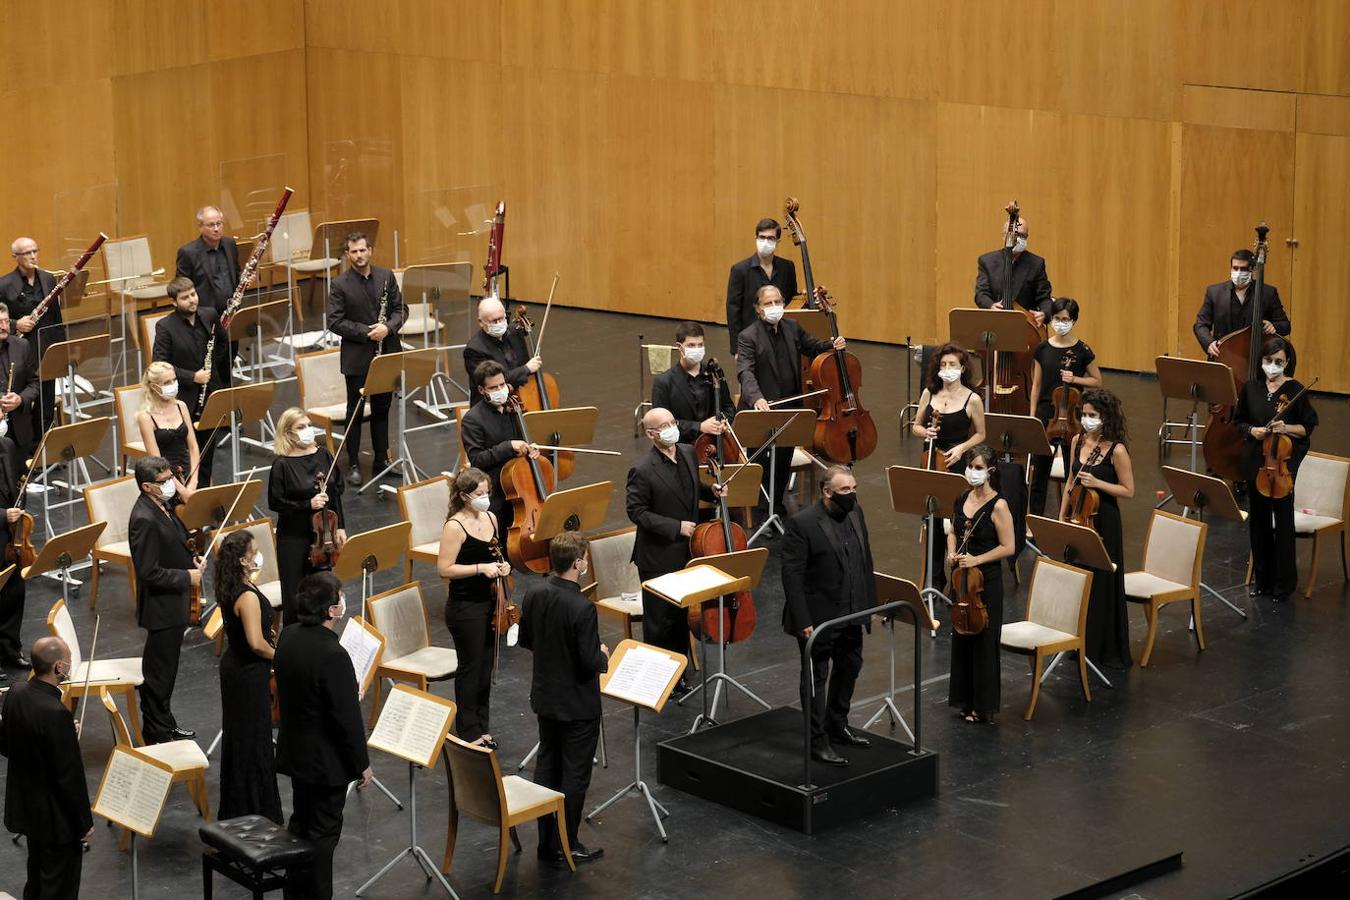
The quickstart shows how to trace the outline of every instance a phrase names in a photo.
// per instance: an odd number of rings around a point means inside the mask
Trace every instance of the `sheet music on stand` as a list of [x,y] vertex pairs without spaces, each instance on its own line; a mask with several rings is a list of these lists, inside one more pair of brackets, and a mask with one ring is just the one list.
[[602,689],[603,694],[637,705],[659,710],[683,667],[680,660],[671,657],[668,653],[645,644],[634,642],[615,665]]
[[700,565],[651,579],[644,583],[644,587],[663,598],[677,605],[684,605],[684,598],[725,585],[729,578],[727,574],[710,565]]
[[167,764],[151,758],[129,747],[115,746],[111,754],[97,793],[92,813],[148,838],[153,837],[158,825],[165,800],[172,783],[173,771]]
[[339,639],[340,644],[351,659],[359,688],[363,696],[373,678],[385,645],[384,638],[358,615],[349,619]]
[[397,685],[382,705],[379,719],[368,741],[370,747],[379,749],[423,767],[433,767],[448,732],[455,712],[454,704],[450,701],[405,685]]

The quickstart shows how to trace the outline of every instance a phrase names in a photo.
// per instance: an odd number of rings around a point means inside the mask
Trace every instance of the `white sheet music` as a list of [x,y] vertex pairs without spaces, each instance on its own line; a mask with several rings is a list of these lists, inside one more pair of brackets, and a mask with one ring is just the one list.
[[379,641],[369,632],[354,620],[348,619],[339,642],[352,660],[358,686],[364,686],[366,677],[374,663],[376,656],[380,649]]
[[172,773],[149,763],[120,748],[115,748],[109,760],[108,769],[93,809],[94,813],[145,835],[153,834],[159,819],[161,810],[172,780]]
[[422,765],[429,765],[439,751],[442,738],[448,725],[451,709],[440,704],[426,700],[406,690],[395,689],[389,695],[381,710],[380,717],[368,741],[369,745]]
[[653,707],[660,703],[665,690],[679,667],[679,662],[666,654],[641,646],[631,646],[625,653],[604,688],[605,694],[640,705]]
[[726,576],[714,567],[706,565],[700,565],[693,568],[674,572],[649,580],[644,585],[649,589],[661,596],[677,602],[684,598],[705,590],[718,587],[727,583]]

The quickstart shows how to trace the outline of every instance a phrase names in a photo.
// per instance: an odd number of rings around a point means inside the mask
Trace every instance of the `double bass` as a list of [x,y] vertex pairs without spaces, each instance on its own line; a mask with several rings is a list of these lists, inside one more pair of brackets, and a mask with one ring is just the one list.
[[[817,287],[814,280],[805,231],[798,217],[800,205],[796,197],[788,197],[785,201],[784,214],[794,245],[799,247],[802,258],[803,276],[805,285],[806,307],[813,307],[817,301]],[[803,392],[808,394],[814,391],[817,387],[812,380],[810,363],[802,361],[802,384]],[[820,409],[819,400],[810,399],[804,404],[809,408]],[[793,298],[784,298],[785,304]]]
[[[862,381],[861,364],[854,355],[843,349],[832,349],[816,356],[810,367],[810,380],[812,385],[829,391],[822,401],[820,414],[815,428],[814,445],[825,456],[834,462],[852,464],[868,457],[876,450],[877,431],[869,412],[863,407],[857,393],[857,387]],[[832,337],[837,340],[840,336],[833,304],[827,290],[817,286],[817,301],[829,319]]]
[[[1034,348],[1018,352],[993,352],[993,382],[991,394],[991,412],[1030,416],[1035,412],[1030,409],[1030,389],[1033,377],[1035,362]],[[1013,258],[1012,250],[1016,240],[1016,229],[1020,221],[1020,207],[1014,199],[1004,208],[1009,215],[1004,251],[1005,275],[1001,300],[1004,309],[1019,311],[1035,330],[1038,338],[1043,341],[1047,335],[1045,323],[1037,324],[1033,313],[1017,304],[1011,294]]]
[[[542,455],[536,458],[528,456],[515,458],[505,463],[501,471],[500,480],[505,496],[512,505],[514,517],[507,536],[507,553],[514,566],[543,574],[549,571],[548,541],[533,541],[543,503],[556,487],[556,477],[552,464]],[[518,394],[513,392],[507,402],[515,418],[522,438],[527,444],[532,444],[524,418],[524,411]]]
[[[710,640],[722,643],[734,643],[748,639],[756,626],[756,614],[752,593],[746,590],[735,593],[723,601],[721,618],[718,601],[702,603],[702,609],[691,607],[688,612],[690,629]],[[696,525],[690,540],[690,558],[713,556],[745,550],[748,545],[746,531],[731,519],[725,494],[718,498],[718,519]],[[697,458],[709,467],[716,482],[721,482],[721,466],[717,458],[716,445],[708,443]]]

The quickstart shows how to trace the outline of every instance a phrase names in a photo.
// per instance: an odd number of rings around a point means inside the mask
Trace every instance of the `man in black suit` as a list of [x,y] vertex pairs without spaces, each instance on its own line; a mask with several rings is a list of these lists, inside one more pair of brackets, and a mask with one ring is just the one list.
[[[693,443],[700,434],[723,434],[727,430],[725,422],[715,417],[715,404],[711,383],[704,370],[704,360],[706,353],[704,330],[698,322],[686,321],[678,325],[675,334],[675,344],[681,355],[678,361],[653,381],[651,406],[664,408],[673,413],[680,431],[680,442]],[[730,392],[726,382],[721,381],[721,411],[728,416],[733,413]]]
[[[814,339],[795,321],[783,318],[785,306],[783,295],[775,286],[767,285],[758,292],[755,308],[758,318],[740,333],[737,355],[737,366],[741,390],[740,409],[770,410],[770,402],[802,394],[801,358],[810,359],[833,348],[842,350],[847,344],[842,336],[832,341]],[[793,447],[776,448],[776,466],[765,466],[763,475],[766,490],[769,486],[770,468],[774,470],[773,491],[774,513],[782,515],[785,489],[789,479]]]
[[[516,389],[523,385],[543,366],[541,357],[530,354],[523,332],[510,328],[505,307],[498,299],[487,297],[478,304],[478,322],[480,329],[466,343],[463,353],[465,370],[471,381],[477,367],[485,361],[492,360],[504,369],[507,384]],[[476,391],[471,394],[471,405],[476,405],[484,398]]]
[[[1218,339],[1252,324],[1252,306],[1246,302],[1250,298],[1255,255],[1246,248],[1237,251],[1231,256],[1229,281],[1207,286],[1202,306],[1196,316],[1193,331],[1201,348],[1211,357],[1218,357]],[[1264,284],[1261,298],[1262,334],[1288,336],[1291,331],[1291,323],[1281,303],[1277,289],[1273,285]]]
[[196,289],[202,306],[222,313],[238,286],[240,269],[238,249],[235,239],[224,235],[224,218],[220,210],[213,206],[205,206],[197,212],[196,219],[200,234],[198,238],[178,248],[176,260],[176,277],[190,278]]
[[1051,317],[1052,295],[1044,258],[1026,250],[1029,233],[1026,219],[1019,219],[1015,230],[1010,237],[1006,223],[1004,227],[1005,248],[979,255],[975,297],[976,306],[985,309],[1011,309],[1016,305],[1029,311],[1038,325],[1045,325]]
[[134,476],[140,493],[130,514],[128,536],[137,589],[137,623],[148,632],[142,656],[143,681],[140,690],[143,735],[148,744],[195,737],[195,732],[179,727],[170,706],[178,668],[184,632],[190,624],[190,589],[201,585],[202,567],[188,548],[188,531],[174,512],[175,483],[168,461],[161,457],[148,456],[135,461]]
[[[631,559],[643,581],[682,569],[690,559],[689,543],[698,519],[700,499],[714,500],[718,494],[700,480],[698,464],[691,445],[679,443],[679,431],[674,417],[669,410],[655,406],[644,415],[643,426],[653,445],[628,472],[626,508],[628,517],[637,527]],[[688,651],[688,617],[686,611],[644,589],[643,594],[643,638],[646,643],[680,653]]]
[[[56,279],[53,274],[40,268],[38,264],[38,245],[32,238],[20,237],[11,244],[11,251],[16,261],[16,269],[0,278],[0,301],[7,305],[13,318],[12,329],[33,344],[38,364],[48,346],[66,340],[66,330],[63,324],[62,297],[54,300],[39,319],[34,319],[31,314],[34,309],[55,287]],[[41,436],[54,420],[55,379],[41,381],[41,402],[32,409],[35,423],[34,434]]]
[[[152,354],[153,360],[167,362],[174,367],[178,385],[177,398],[185,403],[191,415],[198,417],[211,393],[231,385],[230,341],[227,332],[220,326],[218,310],[201,304],[196,288],[188,278],[179,275],[166,284],[166,291],[175,309],[156,323]],[[196,435],[200,458],[195,486],[211,485],[214,451],[218,436],[228,430],[228,424],[212,423],[217,427],[197,428]],[[210,368],[205,365],[208,345],[213,334],[215,338]]]
[[332,894],[332,859],[342,831],[344,805],[348,786],[355,780],[362,789],[373,780],[354,669],[334,629],[347,612],[339,580],[330,571],[309,574],[298,587],[296,602],[299,622],[282,630],[274,657],[279,713],[276,759],[278,772],[291,776],[294,809],[287,830],[317,845],[312,871],[293,871],[284,894],[288,898],[330,898]]
[[739,333],[756,321],[756,299],[760,290],[769,285],[776,287],[783,298],[789,300],[797,294],[798,286],[794,263],[789,259],[777,257],[775,251],[781,237],[781,226],[773,218],[763,218],[756,225],[756,251],[754,255],[733,265],[730,270],[727,292],[726,310],[731,352],[736,355],[739,351]]
[[507,531],[514,521],[514,509],[505,497],[501,482],[501,470],[513,458],[539,458],[540,450],[523,440],[516,417],[507,406],[510,392],[503,367],[494,360],[486,360],[477,366],[471,376],[474,392],[485,401],[471,407],[461,421],[460,436],[469,464],[485,472],[491,477],[490,508],[497,518],[499,539],[505,547]]
[[[34,408],[40,403],[40,386],[37,375],[38,361],[32,345],[22,337],[11,334],[12,321],[6,304],[0,302],[0,410],[4,415],[0,429],[0,435],[7,435],[13,440],[23,459],[33,453],[41,437],[36,431]],[[11,366],[13,371],[12,383],[10,379]]]
[[[815,627],[830,619],[877,606],[873,563],[868,532],[863,513],[856,501],[856,480],[847,466],[833,465],[825,472],[821,484],[822,499],[790,519],[783,541],[781,575],[785,596],[783,623],[785,632],[796,638],[802,655]],[[834,749],[836,744],[867,748],[871,741],[847,728],[847,720],[854,686],[862,667],[863,622],[858,621],[835,628],[815,641],[809,669],[803,657],[802,708],[811,715],[812,759],[829,765],[848,765],[848,761]]]
[[[600,857],[604,850],[587,848],[577,837],[599,735],[601,708],[599,674],[607,670],[609,650],[599,639],[596,608],[579,589],[579,580],[587,571],[587,540],[578,532],[564,531],[550,541],[549,551],[551,575],[531,586],[522,599],[519,644],[534,653],[530,700],[539,724],[539,742],[534,781],[565,795],[565,825],[573,862],[586,862]],[[538,854],[541,861],[567,866],[557,835],[557,824],[545,818],[540,820]]]
[[[0,665],[25,670],[31,667],[30,661],[22,655],[21,629],[26,595],[25,581],[16,570],[0,589]],[[0,507],[3,511],[0,521],[0,547],[8,546],[12,539],[12,528],[24,511],[19,507],[18,483],[24,471],[15,445],[8,437],[0,437]],[[0,672],[0,681],[4,681],[5,675]]]
[[0,755],[7,757],[4,821],[8,831],[28,837],[27,879],[22,897],[62,900],[79,896],[83,852],[81,842],[92,838],[93,826],[89,796],[75,724],[71,712],[62,704],[59,684],[71,675],[71,653],[69,647],[58,637],[42,637],[33,646],[34,679],[14,686],[6,696],[0,721]]
[[[349,461],[348,481],[360,485],[359,455],[364,412],[362,389],[378,347],[382,353],[400,352],[398,333],[408,314],[392,270],[372,265],[373,249],[365,232],[352,232],[346,238],[346,254],[351,268],[332,282],[327,311],[327,328],[341,338],[340,369],[346,383],[346,449]],[[386,467],[389,447],[389,413],[393,393],[386,392],[368,397],[371,411],[372,479]],[[385,321],[379,321],[383,304]]]

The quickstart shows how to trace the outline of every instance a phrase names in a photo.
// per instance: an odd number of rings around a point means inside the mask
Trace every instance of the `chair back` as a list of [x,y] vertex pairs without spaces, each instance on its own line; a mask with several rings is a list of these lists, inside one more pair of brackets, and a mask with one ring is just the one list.
[[1350,459],[1316,452],[1309,452],[1298,470],[1294,493],[1294,509],[1316,515],[1346,520],[1350,505]]
[[385,659],[391,661],[406,656],[430,645],[427,616],[419,583],[410,583],[370,598],[367,605],[370,622],[385,638]]
[[1203,551],[1208,525],[1159,510],[1154,509],[1146,542],[1143,571],[1166,580],[1187,585],[1198,590]]
[[459,455],[457,471],[469,467],[470,463],[463,440],[463,419],[469,408],[466,406],[455,406],[456,424],[456,430],[459,437],[458,441]]
[[128,292],[154,282],[150,273],[154,270],[148,238],[145,234],[123,238],[111,239],[104,242],[102,249],[111,295],[124,291]]
[[80,668],[82,661],[82,654],[77,634],[74,627],[73,622],[64,600],[58,600],[50,609],[47,621],[49,632],[66,643],[70,650],[71,656],[71,671],[73,672]]
[[631,593],[641,592],[641,581],[636,567],[630,560],[635,541],[636,527],[629,527],[595,536],[589,540],[590,570],[596,585],[596,595],[598,599],[617,597],[626,592]]
[[308,410],[346,403],[345,381],[340,371],[340,349],[332,349],[296,355],[296,371],[300,408]]
[[232,531],[247,530],[253,538],[256,546],[263,556],[263,567],[252,576],[255,583],[261,585],[280,579],[273,523],[270,519],[257,519],[235,524],[220,529],[221,540]]
[[140,434],[136,419],[145,398],[145,388],[138,384],[114,388],[114,399],[121,441],[124,446],[134,441],[140,443]]
[[214,641],[221,634],[223,627],[223,613],[218,603],[212,610],[202,628],[203,635],[207,640]]
[[438,541],[446,520],[451,489],[450,479],[444,475],[400,487],[396,490],[399,506],[403,519],[411,523],[408,546],[413,547]]
[[460,814],[485,824],[499,826],[506,817],[506,803],[501,771],[495,752],[485,747],[470,745],[451,735],[447,737],[443,751],[452,782],[454,805]]
[[172,309],[144,313],[138,319],[139,338],[141,343],[141,349],[147,361],[147,367],[152,356],[157,326],[160,321],[172,313]]
[[285,264],[305,260],[310,257],[313,244],[313,231],[309,210],[289,210],[279,219],[269,245],[269,259],[272,264]]
[[116,746],[135,747],[125,720],[109,692],[105,689],[100,689],[99,693],[102,704],[107,712],[110,724],[114,733]]
[[1027,621],[1066,633],[1082,636],[1085,632],[1086,620],[1092,575],[1089,571],[1044,557],[1037,557],[1028,591]]
[[102,521],[106,526],[96,540],[95,548],[101,548],[109,544],[128,540],[129,518],[133,507],[141,492],[135,481],[134,474],[121,477],[103,481],[83,488],[83,493],[88,519],[91,523]]

